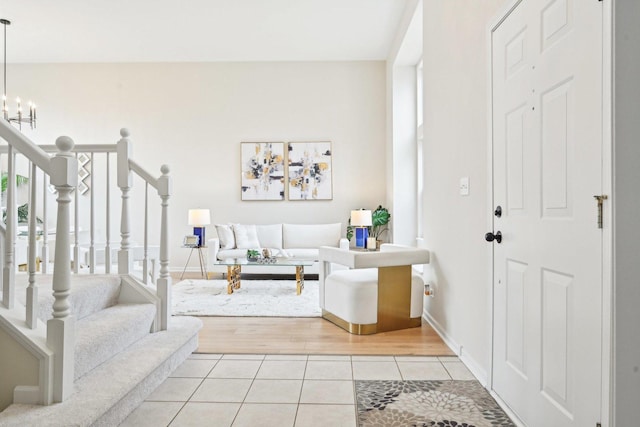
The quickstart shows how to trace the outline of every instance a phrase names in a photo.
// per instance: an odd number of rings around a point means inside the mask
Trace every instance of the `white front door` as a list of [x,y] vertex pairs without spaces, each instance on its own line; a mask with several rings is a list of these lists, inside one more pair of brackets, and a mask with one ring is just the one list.
[[494,233],[501,232],[502,243],[494,242],[494,308],[493,389],[527,426],[564,426],[595,427],[600,420],[601,388],[602,292],[602,233],[597,224],[597,205],[594,196],[602,194],[602,3],[596,0],[522,0],[492,32],[493,195],[495,208],[500,205],[503,214],[494,217]]

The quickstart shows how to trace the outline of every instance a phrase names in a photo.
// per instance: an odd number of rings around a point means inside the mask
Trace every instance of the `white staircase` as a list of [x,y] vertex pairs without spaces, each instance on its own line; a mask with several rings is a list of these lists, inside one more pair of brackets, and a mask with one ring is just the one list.
[[[0,413],[0,426],[113,426],[118,424],[197,347],[197,335],[202,323],[198,319],[186,317],[172,319],[166,331],[151,333],[156,319],[157,310],[155,301],[141,302],[140,297],[131,301],[130,295],[136,295],[134,286],[115,275],[73,275],[71,282],[71,314],[75,319],[74,374],[74,393],[63,402],[47,406],[23,404],[13,404]],[[48,296],[39,299],[38,310],[39,321],[46,322],[51,316],[53,300],[51,296],[52,276],[42,275],[38,283],[38,294]],[[17,275],[16,297],[19,303],[26,301],[27,275]]]
[[[197,347],[197,334],[202,325],[200,320],[188,317],[171,318],[171,279],[169,272],[168,210],[171,188],[168,165],[161,166],[161,176],[156,178],[132,159],[132,147],[127,129],[122,129],[118,143],[75,146],[69,137],[58,137],[55,146],[38,146],[1,119],[0,136],[7,144],[0,144],[0,157],[6,153],[7,174],[6,225],[0,224],[0,426],[116,426]],[[103,155],[106,163],[105,183],[110,183],[110,155],[115,157],[117,187],[100,195],[103,199],[96,202],[96,189],[92,182],[89,212],[79,212],[79,192],[75,191],[78,181],[78,158],[83,155],[94,161],[94,156]],[[23,156],[29,163],[29,208],[27,273],[17,273],[16,251],[17,231],[16,156]],[[144,209],[135,211],[143,217],[142,278],[133,276],[134,249],[130,201],[134,184],[133,174],[142,180],[144,191]],[[81,217],[90,218],[89,274],[80,274],[79,221]],[[148,223],[159,222],[157,249],[160,276],[149,274],[151,265]],[[104,248],[97,247],[95,233],[95,211],[100,203],[106,210],[106,240]],[[55,221],[55,257],[50,275],[47,225]],[[120,194],[121,210],[118,224],[110,215],[111,193]],[[96,253],[103,250],[105,255],[104,274],[96,274]],[[149,187],[158,192],[156,217],[150,212]],[[48,211],[46,191],[55,188],[57,207]],[[120,243],[111,247],[110,231],[112,221],[120,232]],[[117,274],[111,274],[111,251],[114,246],[120,247],[117,253]],[[39,229],[33,212],[41,210],[44,216],[43,229]],[[41,244],[42,273],[37,273],[36,250]],[[42,184],[43,205],[38,206],[37,187]],[[48,221],[47,212],[52,212],[53,221]],[[92,180],[97,171],[91,166]]]

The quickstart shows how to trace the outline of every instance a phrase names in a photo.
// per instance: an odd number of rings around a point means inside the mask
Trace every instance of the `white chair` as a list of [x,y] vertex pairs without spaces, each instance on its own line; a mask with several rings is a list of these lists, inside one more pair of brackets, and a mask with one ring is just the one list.
[[[421,276],[412,272],[412,264],[425,264],[429,262],[429,252],[425,249],[420,249],[401,245],[383,244],[379,252],[348,251],[326,247],[320,249],[321,270],[320,275],[320,302],[324,318],[353,334],[369,334],[421,326],[424,283]],[[331,271],[331,262],[348,266],[350,270]]]

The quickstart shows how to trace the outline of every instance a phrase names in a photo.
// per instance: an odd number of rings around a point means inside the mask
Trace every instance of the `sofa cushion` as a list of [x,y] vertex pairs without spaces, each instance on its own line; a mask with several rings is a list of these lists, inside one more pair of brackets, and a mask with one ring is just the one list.
[[256,225],[256,229],[259,243],[262,248],[278,249],[282,248],[282,224],[274,224],[272,225]]
[[231,224],[216,224],[215,226],[217,235],[218,235],[221,250],[222,249],[232,249],[236,247],[235,235]]
[[[231,259],[238,258],[244,258],[246,257],[247,249],[230,249],[228,250],[222,250],[218,251],[217,256],[218,259],[221,260]],[[252,248],[255,249],[257,248]]]
[[293,249],[287,249],[286,251],[290,257],[299,259],[312,260],[317,261],[319,258],[319,249]]
[[342,231],[342,223],[335,223],[333,224],[283,224],[283,248],[287,249],[292,248],[303,248],[316,249],[322,246],[331,246],[338,247]]
[[236,244],[237,249],[256,249],[260,247],[260,244],[257,235],[256,225],[233,224],[233,228],[235,236]]

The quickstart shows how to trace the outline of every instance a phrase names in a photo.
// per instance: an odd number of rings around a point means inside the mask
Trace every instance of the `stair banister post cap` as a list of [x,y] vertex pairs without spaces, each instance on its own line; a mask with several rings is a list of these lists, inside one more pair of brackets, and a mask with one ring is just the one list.
[[71,152],[75,145],[74,141],[70,137],[66,136],[61,136],[56,139],[56,140],[55,144],[61,153],[67,154]]
[[130,131],[126,128],[121,128],[120,133],[121,137],[124,138],[128,138],[130,135]]
[[169,165],[165,164],[163,164],[160,169],[163,175],[168,175],[170,171],[170,169]]

